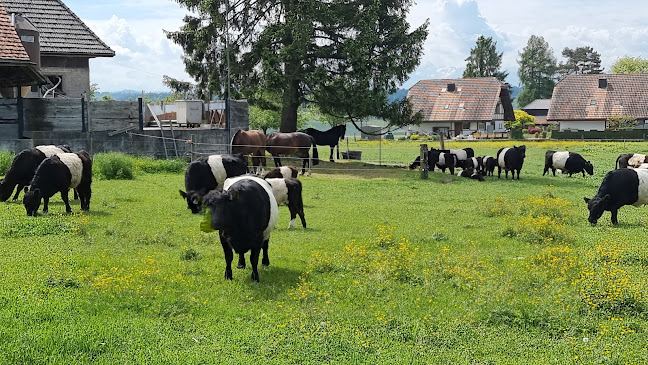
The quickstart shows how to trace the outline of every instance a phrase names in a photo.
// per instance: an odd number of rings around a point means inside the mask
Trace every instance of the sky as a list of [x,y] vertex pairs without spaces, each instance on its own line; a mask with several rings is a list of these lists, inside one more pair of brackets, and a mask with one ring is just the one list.
[[[506,82],[519,87],[517,72],[519,55],[531,35],[542,36],[548,43],[557,59],[562,62],[562,49],[589,46],[601,54],[602,64],[606,73],[620,56],[648,57],[648,1],[638,0],[519,0],[417,0],[412,7],[408,19],[413,30],[430,19],[429,31],[420,65],[403,87],[408,88],[420,79],[450,78],[461,77],[466,64],[465,60],[479,35],[491,36],[497,43],[497,52],[503,52],[502,68],[510,73]],[[109,0],[99,1],[77,0],[63,0],[96,34],[117,53],[114,58],[96,58],[91,60],[91,82],[98,84],[99,91],[118,91],[126,89],[147,91],[165,91],[162,81],[163,74],[185,81],[193,81],[184,71],[181,48],[166,39],[164,32],[178,30],[187,11],[176,2],[167,0]]]

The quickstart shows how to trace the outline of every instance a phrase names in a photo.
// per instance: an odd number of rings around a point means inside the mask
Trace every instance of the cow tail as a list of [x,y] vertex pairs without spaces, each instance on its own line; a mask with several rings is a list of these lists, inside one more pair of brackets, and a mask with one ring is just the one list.
[[312,149],[312,156],[313,160],[312,163],[313,165],[317,165],[319,164],[318,151],[317,146],[313,137],[311,135]]
[[616,160],[615,165],[615,169],[618,169],[619,167],[619,161],[621,157],[621,155],[619,155]]

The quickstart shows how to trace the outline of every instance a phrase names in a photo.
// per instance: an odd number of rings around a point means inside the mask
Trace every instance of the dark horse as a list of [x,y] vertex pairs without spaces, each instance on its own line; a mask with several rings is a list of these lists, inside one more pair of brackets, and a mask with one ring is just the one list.
[[267,136],[266,145],[266,150],[273,156],[276,167],[282,166],[279,155],[286,155],[298,153],[300,158],[303,160],[302,175],[305,173],[305,169],[308,163],[310,169],[310,163],[309,150],[311,146],[313,147],[312,164],[316,166],[319,162],[317,148],[313,137],[305,133],[299,132],[286,133],[274,132]]
[[253,130],[247,131],[243,130],[239,130],[234,135],[231,142],[232,154],[241,153],[245,155],[252,154],[252,164],[256,173],[260,175],[259,166],[260,164],[264,170],[266,165],[265,156],[266,140],[266,136],[261,130]]
[[317,145],[326,145],[330,146],[331,150],[330,157],[330,161],[334,163],[333,155],[333,151],[336,145],[337,147],[337,159],[340,159],[339,154],[339,141],[344,139],[346,131],[346,124],[342,124],[333,127],[326,131],[320,131],[316,129],[312,128],[308,128],[303,131],[313,137]]

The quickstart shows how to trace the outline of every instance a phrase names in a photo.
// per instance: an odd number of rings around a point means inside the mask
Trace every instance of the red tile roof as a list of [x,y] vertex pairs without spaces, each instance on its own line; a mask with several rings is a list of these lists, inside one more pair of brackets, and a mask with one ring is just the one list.
[[29,62],[30,59],[18,36],[9,16],[4,7],[0,3],[0,61],[20,61]]
[[[409,89],[408,96],[413,105],[415,111],[421,110],[424,122],[439,121],[492,121],[502,90],[507,86],[494,77],[485,77],[483,78],[441,79],[429,80],[421,80]],[[455,91],[447,91],[448,84],[455,84]]]
[[[627,115],[642,119],[648,119],[648,74],[598,74],[594,75],[571,75],[558,82],[554,88],[549,111],[547,118],[549,121],[570,120],[604,120],[613,115]],[[604,88],[599,88],[599,79],[606,79],[608,85]]]

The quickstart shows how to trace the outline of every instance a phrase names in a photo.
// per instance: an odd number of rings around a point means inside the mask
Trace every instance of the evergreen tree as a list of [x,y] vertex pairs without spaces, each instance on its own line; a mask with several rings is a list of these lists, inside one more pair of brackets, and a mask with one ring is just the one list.
[[508,72],[500,71],[503,53],[497,53],[496,48],[497,42],[493,41],[492,37],[485,37],[481,34],[476,42],[476,46],[471,49],[469,57],[464,60],[467,61],[466,69],[463,73],[463,78],[474,77],[483,77],[494,76],[503,82],[508,75]]
[[518,106],[522,108],[535,99],[544,98],[551,98],[555,81],[555,77],[557,66],[557,61],[550,47],[543,37],[532,35],[529,39],[527,45],[519,55],[521,57],[518,61],[519,66],[518,73],[523,89],[521,93],[517,96]]
[[[411,32],[405,19],[413,0],[392,0],[386,1],[356,0],[352,1],[284,0],[275,1],[265,0],[231,2],[227,0],[176,0],[192,12],[184,18],[184,26],[178,31],[166,33],[168,37],[183,48],[186,71],[196,80],[201,97],[209,98],[213,95],[239,97],[263,96],[269,92],[279,94],[281,99],[281,132],[296,131],[299,106],[305,102],[317,103],[322,112],[354,120],[373,115],[391,119],[392,123],[399,125],[418,121],[407,114],[407,102],[389,104],[387,98],[419,64],[424,40],[427,36],[427,22]],[[262,101],[251,99],[251,103]]]
[[603,72],[600,55],[598,52],[594,51],[592,47],[587,46],[585,47],[579,47],[572,49],[565,47],[562,52],[562,56],[566,58],[566,62],[559,65],[557,72],[559,74],[559,78],[561,79],[570,74],[599,74]]

